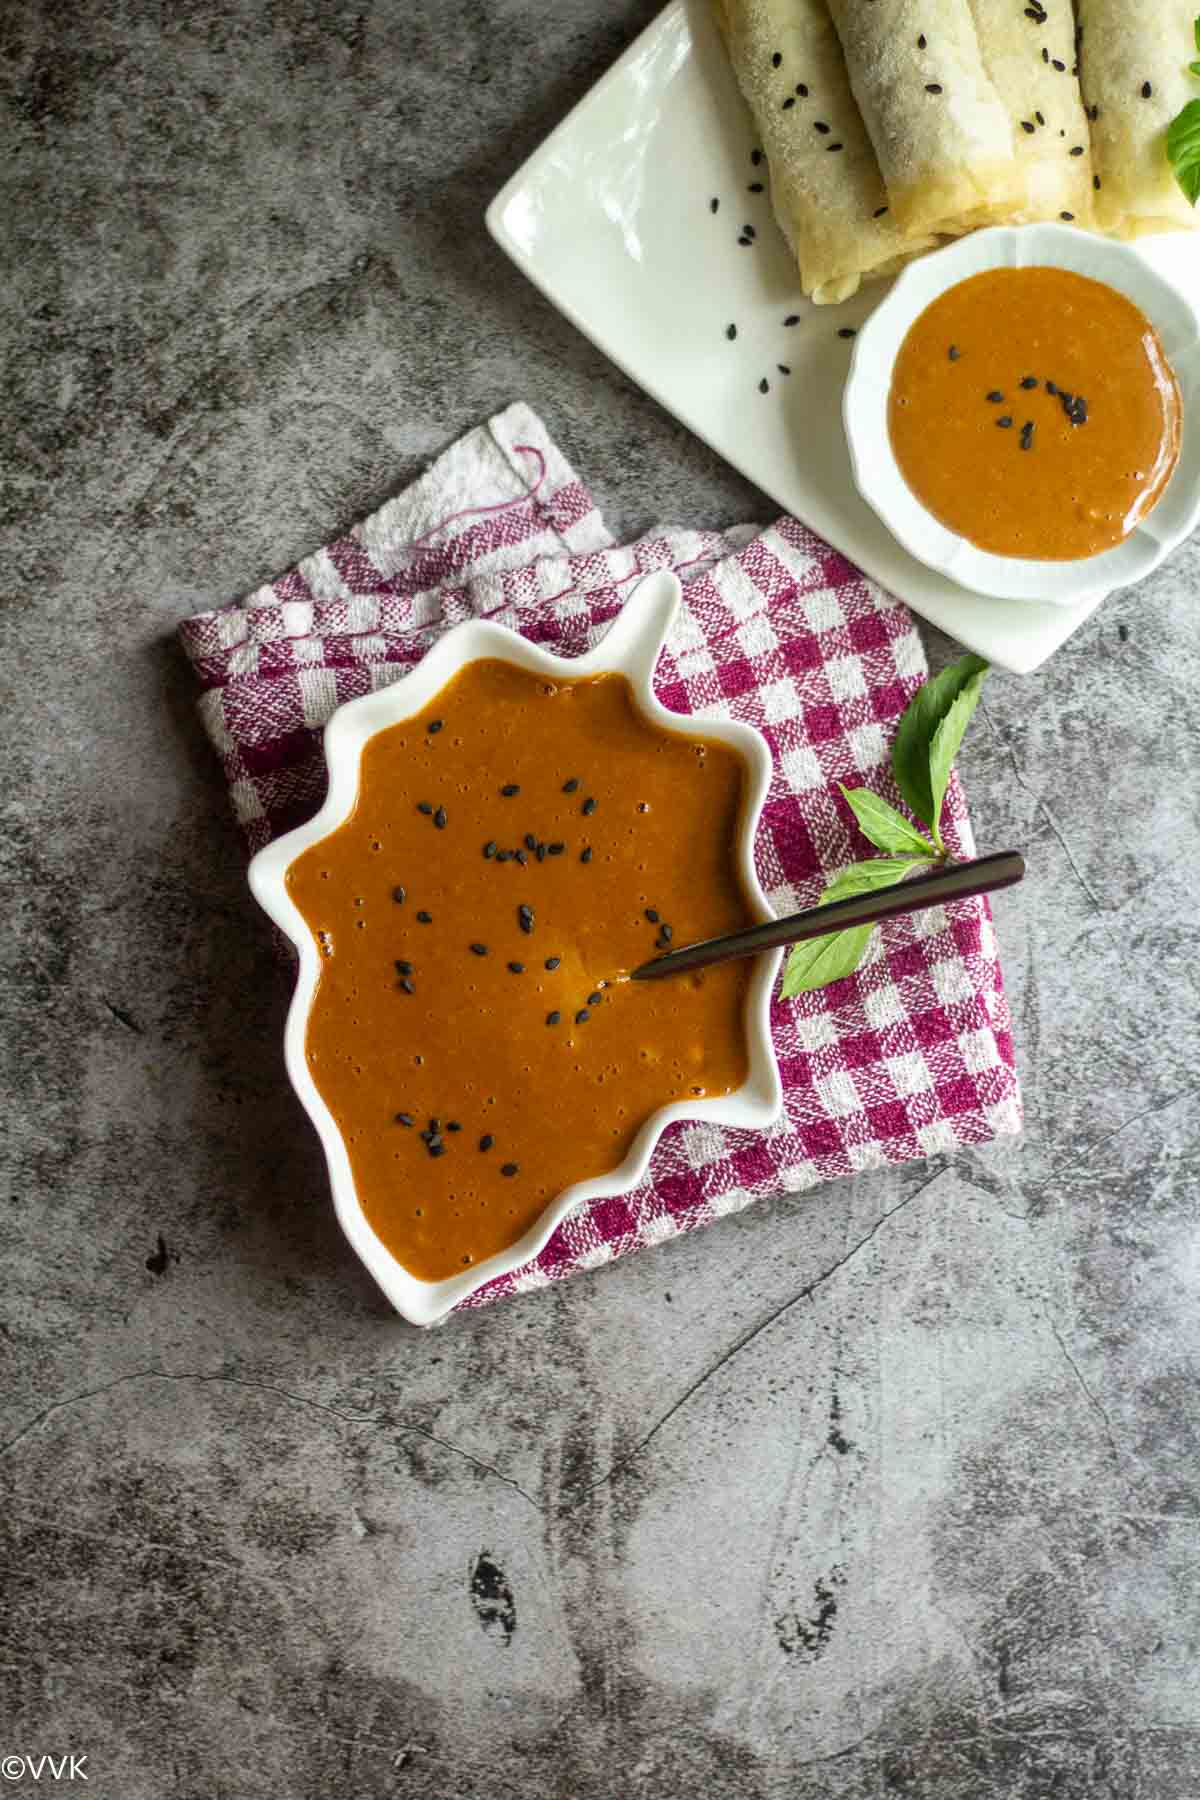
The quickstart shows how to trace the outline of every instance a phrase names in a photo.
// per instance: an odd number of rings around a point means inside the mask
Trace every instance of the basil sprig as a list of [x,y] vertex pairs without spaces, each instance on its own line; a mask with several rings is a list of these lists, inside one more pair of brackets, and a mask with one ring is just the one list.
[[[929,828],[929,837],[888,802],[867,788],[840,788],[864,836],[886,855],[850,865],[819,896],[821,905],[894,885],[921,866],[944,863],[948,857],[940,832],[941,814],[951,769],[978,701],[989,664],[970,654],[921,685],[901,718],[892,750],[892,772],[901,795],[915,817]],[[821,987],[853,972],[862,962],[875,927],[861,924],[794,945],[789,954],[781,983],[781,996],[786,999]]]
[[[1200,98],[1187,102],[1168,128],[1166,144],[1167,156],[1180,186],[1193,208],[1200,197]],[[1195,47],[1200,51],[1200,16],[1194,22]],[[1194,61],[1189,64],[1189,71],[1193,76],[1200,77],[1200,62]]]

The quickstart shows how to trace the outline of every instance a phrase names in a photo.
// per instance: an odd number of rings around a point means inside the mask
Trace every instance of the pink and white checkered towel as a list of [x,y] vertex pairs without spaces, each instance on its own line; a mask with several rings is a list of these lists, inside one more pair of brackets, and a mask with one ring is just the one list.
[[[516,404],[451,447],[417,483],[359,526],[240,603],[186,620],[180,634],[202,684],[201,715],[224,764],[238,818],[253,851],[314,813],[325,793],[320,731],[335,705],[402,677],[445,629],[470,615],[491,617],[561,654],[580,654],[600,637],[638,576],[666,565],[685,581],[685,600],[659,665],[656,688],[666,707],[701,717],[736,717],[760,728],[773,752],[776,773],[759,829],[755,856],[763,889],[779,913],[815,904],[823,887],[845,864],[876,853],[861,838],[836,783],[868,786],[899,802],[889,771],[889,747],[898,718],[927,669],[911,614],[792,518],[727,534],[670,529],[618,548],[589,495],[530,409]],[[681,1124],[663,1134],[646,1179],[632,1195],[583,1204],[563,1223],[534,1263],[479,1290],[472,1307],[599,1265],[782,1191],[796,1191],[857,1170],[915,1159],[1018,1131],[1022,1119],[1007,1007],[988,904],[976,899],[885,924],[861,970],[812,995],[774,1003],[773,1032],[785,1093],[785,1115],[766,1133]],[[955,854],[974,854],[965,801],[952,779],[943,834]]]

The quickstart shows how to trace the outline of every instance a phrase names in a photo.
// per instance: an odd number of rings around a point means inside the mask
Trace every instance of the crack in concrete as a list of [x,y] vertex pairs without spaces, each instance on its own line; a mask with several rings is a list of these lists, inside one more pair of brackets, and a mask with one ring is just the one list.
[[354,1414],[272,1384],[219,1372],[177,1372],[150,1369],[127,1373],[105,1383],[51,1403],[30,1419],[11,1437],[0,1445],[0,1456],[4,1455],[55,1414],[124,1385],[145,1380],[154,1380],[225,1384],[271,1393],[290,1402],[324,1414],[346,1423],[416,1435],[456,1456],[511,1488],[538,1511],[542,1510],[538,1501],[514,1479],[462,1447],[410,1421],[382,1419],[372,1414]]
[[1182,1102],[1200,1098],[1200,1089],[1190,1089],[1180,1093],[1127,1119],[1110,1131],[1093,1140],[1084,1147],[1082,1155],[1073,1162],[1065,1165],[1065,1169],[1072,1169],[1087,1162],[1095,1150],[1120,1135],[1133,1126],[1166,1111]]
[[581,1503],[600,1487],[616,1478],[641,1454],[652,1440],[670,1421],[716,1374],[796,1305],[807,1298],[845,1267],[869,1244],[888,1221],[913,1203],[948,1172],[948,1166],[943,1166],[912,1193],[880,1216],[872,1228],[844,1255],[737,1339],[725,1352],[693,1381],[661,1416],[640,1441],[564,1510],[570,1510]]
[[1072,850],[1047,801],[1028,783],[1023,774],[1015,751],[1000,728],[991,717],[984,705],[980,704],[979,711],[991,732],[1010,761],[1017,783],[1039,808],[1065,855],[1078,884],[1105,923],[1108,912],[1078,866]]
[[1092,1392],[1068,1348],[1053,1318],[1046,1312],[1045,1318],[1064,1358],[1071,1369],[1079,1386],[1090,1405],[1102,1422],[1109,1447],[1115,1461],[1119,1464],[1121,1459],[1115,1440],[1107,1411]]

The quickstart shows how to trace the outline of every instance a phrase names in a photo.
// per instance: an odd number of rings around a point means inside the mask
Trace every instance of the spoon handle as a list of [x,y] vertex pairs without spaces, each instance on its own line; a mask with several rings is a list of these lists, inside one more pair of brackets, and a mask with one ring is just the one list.
[[631,971],[631,980],[658,979],[857,926],[872,923],[953,901],[975,897],[1018,883],[1026,873],[1024,860],[1020,853],[1009,851],[946,867],[881,890],[841,900],[743,930],[680,947],[647,962]]

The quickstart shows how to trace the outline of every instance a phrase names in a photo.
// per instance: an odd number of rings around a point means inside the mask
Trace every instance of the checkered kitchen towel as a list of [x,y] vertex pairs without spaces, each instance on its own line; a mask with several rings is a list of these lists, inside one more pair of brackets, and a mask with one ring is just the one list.
[[[560,654],[579,654],[599,638],[639,575],[668,565],[685,581],[685,601],[660,662],[655,686],[666,707],[699,717],[736,717],[761,729],[774,753],[775,773],[755,852],[762,886],[778,913],[815,904],[825,883],[847,863],[875,853],[860,837],[836,783],[869,786],[897,803],[887,758],[895,724],[927,668],[911,614],[792,518],[727,534],[668,529],[622,548],[614,545],[591,498],[533,413],[518,404],[452,446],[417,483],[355,529],[238,604],[186,620],[180,634],[204,689],[200,707],[252,851],[313,814],[325,793],[319,732],[335,705],[402,677],[446,628],[472,614],[494,618]],[[890,922],[876,935],[870,959],[855,975],[773,1009],[773,1030],[785,1093],[785,1115],[766,1133],[681,1124],[663,1134],[646,1179],[634,1193],[579,1206],[534,1263],[479,1290],[470,1306],[600,1265],[783,1190],[796,1191],[853,1171],[915,1159],[1019,1130],[1021,1111],[1006,1004],[989,908],[978,899]],[[946,842],[961,857],[974,854],[966,808],[956,777],[947,796]]]

